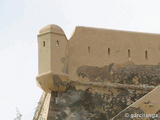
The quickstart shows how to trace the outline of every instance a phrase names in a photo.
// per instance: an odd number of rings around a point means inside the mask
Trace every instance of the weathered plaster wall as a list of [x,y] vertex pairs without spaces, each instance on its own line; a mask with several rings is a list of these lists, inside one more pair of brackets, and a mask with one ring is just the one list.
[[[138,89],[133,87],[132,89],[125,87],[121,88],[117,87],[100,87],[103,85],[96,87],[93,85],[86,84],[86,85],[75,83],[72,81],[69,82],[61,80],[61,78],[55,75],[53,79],[55,82],[57,87],[60,86],[65,86],[67,90],[63,91],[51,92],[51,98],[48,113],[48,120],[91,120],[109,120],[123,110],[147,94],[151,90],[145,89],[145,86],[157,86],[160,82],[160,78],[159,74],[160,70],[160,65],[121,65],[111,64],[103,67],[89,66],[82,66],[78,68],[76,73],[79,77],[79,80],[84,82],[98,83],[105,84],[114,83],[118,83],[124,85],[133,85],[135,86],[144,85],[144,89]],[[122,118],[119,120],[123,120]]]
[[[48,120],[54,120],[52,119],[61,120],[108,120],[112,118],[120,112],[141,98],[149,92],[145,87],[145,86],[156,86],[160,83],[159,74],[160,70],[160,66],[158,65],[118,65],[110,64],[112,65],[101,67],[103,68],[92,66],[83,66],[78,69],[76,73],[80,75],[80,81],[84,81],[87,80],[93,83],[98,83],[99,81],[102,85],[108,81],[111,83],[118,83],[126,85],[134,85],[136,86],[141,85],[145,85],[143,89],[132,88],[132,89],[126,87],[120,88],[112,87],[96,87],[89,85],[75,84],[71,81],[68,83],[64,83],[67,89],[63,92],[51,92],[51,101],[48,116],[49,116]],[[61,79],[58,77],[53,79],[57,81],[57,87],[59,84],[61,85]],[[124,120],[122,118],[118,120]],[[96,80],[97,76],[99,78]]]
[[[160,63],[160,35],[152,34],[141,33],[122,31],[114,30],[100,29],[84,27],[77,27],[73,35],[69,41],[69,71],[71,79],[77,79],[76,74],[76,69],[82,65],[97,66],[101,67],[105,65],[112,64],[110,63],[122,64],[130,62],[135,64],[138,65],[146,65],[144,64],[155,65],[159,63]],[[107,50],[110,49],[109,51]]]
[[160,84],[160,65],[123,65],[109,64],[111,65],[106,65],[102,67],[95,66],[91,66],[85,65],[81,66],[76,70],[76,74],[79,78],[79,80],[84,81],[98,82],[115,83],[126,84],[130,85],[132,84],[137,85],[141,85],[156,86]]

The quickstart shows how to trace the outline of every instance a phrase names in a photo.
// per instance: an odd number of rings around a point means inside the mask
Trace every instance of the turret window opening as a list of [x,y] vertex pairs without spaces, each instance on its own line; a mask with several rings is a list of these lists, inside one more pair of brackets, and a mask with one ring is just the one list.
[[43,41],[43,47],[45,47],[45,41]]
[[132,57],[131,56],[131,52],[129,48],[128,50],[128,58]]
[[56,47],[59,47],[60,44],[58,39],[56,42]]
[[108,52],[109,57],[110,55],[110,48],[108,48],[108,51],[107,49]]
[[89,45],[88,48],[88,52],[90,56],[90,49],[91,49]]
[[148,57],[148,52],[149,51],[145,50],[145,58],[147,61]]

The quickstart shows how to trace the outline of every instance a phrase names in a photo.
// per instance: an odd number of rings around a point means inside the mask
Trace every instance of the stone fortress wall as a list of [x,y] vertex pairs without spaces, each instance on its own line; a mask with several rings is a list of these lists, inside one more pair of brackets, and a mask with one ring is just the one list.
[[[42,108],[47,109],[48,113],[41,116],[47,117],[47,120],[58,118],[58,120],[66,119],[73,120],[73,116],[77,120],[85,119],[88,120],[92,118],[101,120],[114,118],[115,119],[122,117],[123,120],[125,120],[123,113],[129,110],[133,113],[137,109],[146,113],[159,113],[160,109],[159,95],[158,95],[160,88],[160,74],[159,76],[160,68],[160,35],[156,34],[139,33],[115,30],[100,29],[85,27],[77,27],[69,40],[68,41],[62,29],[56,25],[48,25],[40,30],[38,37],[39,74],[37,77],[37,82],[42,89],[51,97],[47,98],[44,98],[44,103],[48,104],[41,105],[41,109],[35,114],[39,117],[35,117],[40,119]],[[146,111],[149,106],[150,110]]]
[[132,63],[138,65],[144,65],[142,64],[150,65],[154,65],[159,64],[160,60],[160,35],[154,34],[139,33],[133,32],[122,31],[114,30],[100,29],[84,27],[77,27],[73,35],[69,41],[69,70],[71,74],[71,76],[74,76],[77,68],[82,65],[97,66],[101,66],[108,65],[112,63],[121,64]]
[[133,32],[121,31],[117,30],[101,29],[85,27],[77,27],[69,41],[67,39],[63,31],[59,26],[53,25],[48,25],[40,30],[40,34],[38,35],[39,41],[38,39],[39,45],[39,74],[51,71],[55,73],[69,73],[70,79],[76,79],[76,69],[82,65],[97,66],[103,67],[101,66],[112,64],[112,63],[119,64],[125,64],[130,63],[138,65],[155,65],[160,63],[160,35],[156,34],[139,33]]

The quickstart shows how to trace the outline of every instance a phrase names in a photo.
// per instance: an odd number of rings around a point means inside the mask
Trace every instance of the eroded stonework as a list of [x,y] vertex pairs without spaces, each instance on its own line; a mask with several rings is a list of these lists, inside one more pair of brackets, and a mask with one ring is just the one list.
[[[51,94],[48,116],[47,120],[110,120],[122,111],[129,106],[134,103],[148,93],[152,89],[145,89],[137,89],[136,87],[139,85],[154,86],[158,85],[160,81],[159,79],[160,77],[158,73],[160,72],[160,65],[125,65],[121,66],[113,64],[106,66],[102,67],[88,66],[82,66],[77,69],[77,75],[81,79],[87,78],[90,82],[96,84],[87,84],[87,82],[82,82],[72,81],[63,81],[59,75],[53,75],[54,85],[58,87],[63,86],[65,87],[65,91],[52,91]],[[116,118],[113,120],[129,120],[134,119],[132,118],[128,118],[124,117],[125,113],[132,114],[136,113],[140,114],[145,112],[139,108],[129,107],[123,114],[123,112]],[[122,87],[105,87],[102,85],[97,87],[93,86],[99,83],[104,84],[107,80],[111,83],[118,83],[121,85],[132,85],[136,86],[132,88]],[[144,104],[149,104],[150,102],[144,100]],[[147,119],[152,120],[153,118]],[[134,118],[136,120],[138,118]]]
[[108,120],[115,116],[117,114],[122,110],[126,108],[126,107],[134,102],[146,94],[148,92],[134,90],[116,89],[106,89],[107,93],[102,95],[97,93],[92,93],[92,90],[88,89],[84,91],[82,90],[77,90],[73,87],[69,87],[65,92],[52,92],[51,94],[52,98],[50,105],[50,110],[53,111],[54,111],[56,120]]
[[87,65],[79,67],[77,70],[77,75],[80,77],[85,78],[85,77],[89,79],[89,80],[93,82],[97,82],[99,81],[103,82],[107,81],[108,82],[125,84],[146,85],[151,85],[156,86],[160,84],[160,65],[120,65],[111,64],[103,67],[93,66],[87,66]]

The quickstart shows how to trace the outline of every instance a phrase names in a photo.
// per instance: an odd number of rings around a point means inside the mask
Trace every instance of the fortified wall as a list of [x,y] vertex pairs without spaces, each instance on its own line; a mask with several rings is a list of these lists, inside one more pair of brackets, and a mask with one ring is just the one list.
[[[141,33],[124,31],[83,27],[76,27],[73,34],[68,41],[63,31],[58,25],[48,25],[40,30],[38,37],[39,74],[37,77],[37,83],[45,92],[45,96],[49,96],[46,103],[48,106],[47,111],[47,115],[45,112],[45,119],[50,120],[108,120],[112,118],[119,120],[128,120],[128,118],[124,118],[125,108],[130,110],[130,105],[132,109],[129,113],[135,113],[136,110],[146,113],[159,113],[160,109],[160,102],[158,102],[160,98],[155,93],[160,90],[160,87],[156,87],[160,84],[160,35],[156,34]],[[152,110],[148,112],[145,106],[146,101],[149,101],[148,107]],[[34,116],[35,120],[39,120],[40,118]],[[39,117],[40,112],[35,114]],[[39,107],[43,109],[43,104]],[[154,105],[150,107],[150,103]],[[140,99],[141,97],[141,101],[137,102]]]
[[79,79],[76,74],[77,68],[78,68],[84,65],[93,66],[97,66],[102,67],[113,63],[116,64],[124,64],[147,65],[156,65],[160,63],[160,35],[156,34],[139,33],[133,32],[121,31],[115,30],[101,29],[85,27],[76,27],[75,31],[68,41],[63,31],[59,26],[53,25],[48,25],[40,30],[40,34],[38,35],[39,59],[39,74],[43,74],[51,71],[58,74],[68,74],[70,79],[75,80]]

